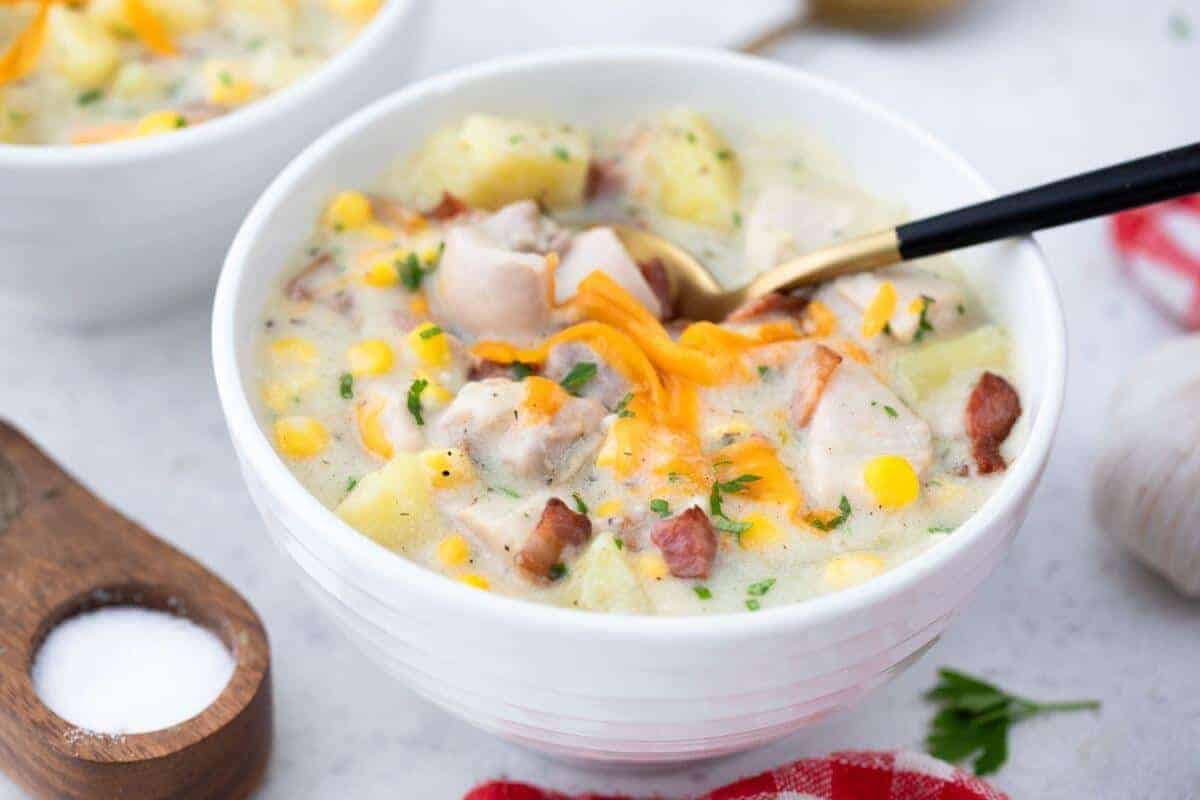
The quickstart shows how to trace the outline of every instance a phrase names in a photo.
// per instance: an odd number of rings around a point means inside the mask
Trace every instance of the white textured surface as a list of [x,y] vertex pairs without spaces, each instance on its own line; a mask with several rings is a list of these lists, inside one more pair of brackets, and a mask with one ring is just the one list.
[[[456,798],[476,780],[503,775],[564,788],[688,794],[794,758],[840,748],[918,746],[929,711],[918,698],[940,663],[981,672],[1031,696],[1100,696],[1104,711],[1026,723],[1013,736],[1011,762],[994,781],[1016,798],[1151,798],[1173,800],[1200,796],[1200,692],[1200,605],[1184,601],[1101,538],[1090,521],[1086,493],[1094,442],[1105,435],[1104,402],[1130,362],[1172,331],[1120,279],[1101,224],[1089,223],[1040,237],[1066,297],[1072,364],[1062,430],[1036,505],[1008,558],[941,642],[924,660],[857,710],[757,752],[671,773],[641,776],[578,771],[528,754],[453,720],[402,689],[330,627],[294,584],[264,533],[237,474],[209,374],[207,304],[198,303],[135,329],[66,333],[32,329],[19,318],[0,318],[0,413],[9,416],[106,499],[213,567],[244,592],[266,620],[274,649],[278,739],[264,797]],[[1200,55],[1200,8],[1191,8],[1196,32],[1186,41],[1169,35],[1169,14],[1192,3],[1167,0],[976,0],[974,9],[938,32],[866,40],[843,34],[810,34],[781,49],[778,56],[847,84],[912,116],[966,155],[1002,190],[1188,141],[1200,129],[1193,82]],[[754,14],[780,8],[776,0],[747,1],[725,18],[695,1],[572,3],[569,15],[547,0],[503,3],[441,0],[421,72],[428,74],[463,62],[555,44],[633,40],[719,44],[747,30]],[[2,800],[22,794],[0,782]]]

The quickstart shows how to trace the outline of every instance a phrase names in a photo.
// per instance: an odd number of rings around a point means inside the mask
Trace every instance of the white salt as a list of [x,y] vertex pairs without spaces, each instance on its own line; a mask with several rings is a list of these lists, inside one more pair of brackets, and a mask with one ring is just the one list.
[[168,613],[130,606],[106,607],[69,618],[51,631],[38,652],[32,671],[33,684],[41,700],[60,717],[84,729],[107,734],[141,733],[165,728],[197,715],[214,701],[233,675],[234,659],[217,636],[191,621]]

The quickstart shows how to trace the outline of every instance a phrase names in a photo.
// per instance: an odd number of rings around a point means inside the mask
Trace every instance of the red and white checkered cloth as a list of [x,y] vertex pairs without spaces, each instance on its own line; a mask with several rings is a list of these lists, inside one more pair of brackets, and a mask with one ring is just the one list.
[[1111,232],[1113,241],[1134,280],[1157,305],[1180,324],[1192,329],[1200,329],[1200,194],[1117,214],[1111,220]]
[[[891,752],[843,752],[820,758],[802,760],[712,791],[696,800],[1009,800],[1006,796],[975,777],[928,755],[904,751]],[[521,783],[493,782],[476,787],[462,800],[632,800],[625,797],[589,794],[572,796],[545,790]]]

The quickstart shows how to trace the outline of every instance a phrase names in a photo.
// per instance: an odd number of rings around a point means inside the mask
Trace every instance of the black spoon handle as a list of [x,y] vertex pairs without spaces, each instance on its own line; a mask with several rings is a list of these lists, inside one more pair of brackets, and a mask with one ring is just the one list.
[[1104,215],[1200,191],[1200,143],[1187,146],[1105,168],[902,225],[896,229],[901,257],[906,260],[930,255]]

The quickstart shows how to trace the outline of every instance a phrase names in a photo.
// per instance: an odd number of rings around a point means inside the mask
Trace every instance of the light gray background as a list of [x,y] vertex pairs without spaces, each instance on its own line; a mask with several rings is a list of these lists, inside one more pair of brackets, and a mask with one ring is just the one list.
[[[994,782],[1016,798],[1200,798],[1200,603],[1186,602],[1100,537],[1090,516],[1086,494],[1095,450],[1108,434],[1103,405],[1129,364],[1173,332],[1121,278],[1102,222],[1094,222],[1040,236],[1065,298],[1072,347],[1067,411],[1033,511],[1005,562],[926,659],[859,708],[766,749],[673,773],[634,777],[581,771],[556,764],[491,738],[416,698],[362,656],[318,614],[269,543],[240,481],[219,410],[210,370],[207,298],[140,326],[76,333],[40,329],[22,318],[0,318],[0,408],[103,497],[215,569],[246,594],[265,619],[274,645],[278,744],[262,795],[271,798],[457,798],[477,780],[505,775],[569,790],[691,794],[790,760],[848,748],[918,747],[930,712],[919,698],[939,664],[976,671],[1035,697],[1099,697],[1103,711],[1029,722],[1014,732],[1010,761]],[[908,114],[967,156],[1003,191],[1199,138],[1200,4],[1193,0],[972,0],[972,9],[939,30],[920,35],[871,38],[832,32],[808,32],[777,51],[777,58],[833,78]],[[707,0],[498,1],[436,0],[432,31],[421,65],[422,75],[497,55],[562,44],[644,41],[723,45],[786,5],[782,0],[724,3]],[[1177,11],[1189,15],[1196,30],[1188,39],[1171,35],[1168,18]],[[0,800],[22,796],[0,776]]]

